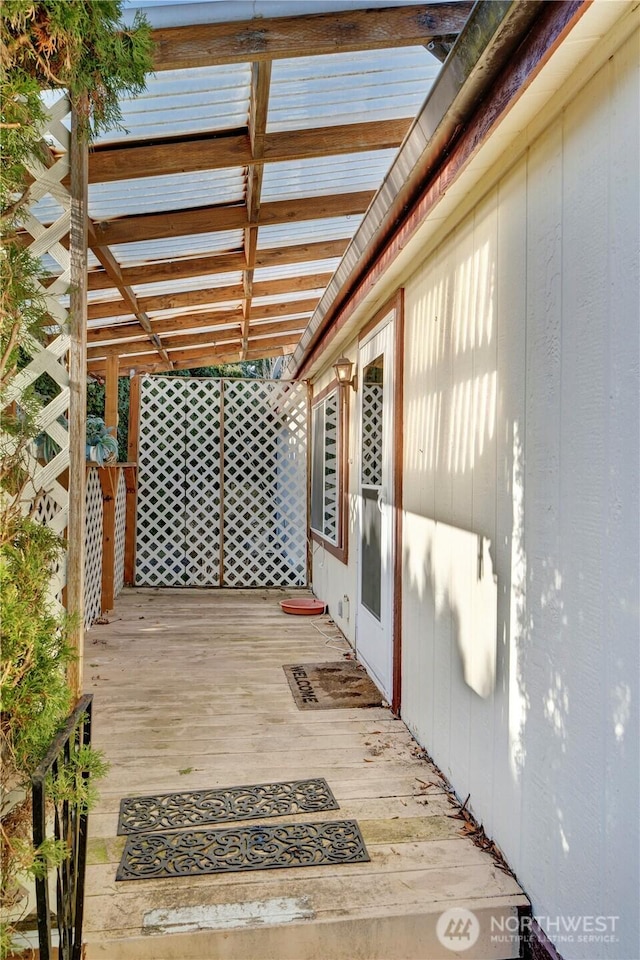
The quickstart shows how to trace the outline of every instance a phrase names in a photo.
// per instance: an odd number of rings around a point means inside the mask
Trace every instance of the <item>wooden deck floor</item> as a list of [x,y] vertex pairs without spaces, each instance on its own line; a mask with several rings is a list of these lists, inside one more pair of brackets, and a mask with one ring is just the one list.
[[[309,618],[285,616],[278,607],[283,591],[221,591],[140,589],[124,591],[108,625],[95,625],[86,639],[85,691],[94,693],[94,744],[105,752],[111,764],[96,810],[91,814],[85,929],[86,957],[119,960],[207,960],[212,957],[239,960],[383,960],[432,960],[462,956],[475,959],[518,957],[518,943],[496,933],[496,925],[510,924],[527,901],[515,880],[462,834],[437,773],[428,764],[402,722],[384,708],[298,711],[289,690],[281,664],[341,659],[345,641],[328,644]],[[357,818],[371,858],[371,863],[247,872],[179,879],[115,882],[115,872],[124,843],[116,834],[120,798],[138,794],[325,776],[341,809],[321,816],[300,815],[289,820]],[[480,923],[480,936],[472,949],[450,950],[437,939],[436,926],[442,912],[455,906],[473,910]]]

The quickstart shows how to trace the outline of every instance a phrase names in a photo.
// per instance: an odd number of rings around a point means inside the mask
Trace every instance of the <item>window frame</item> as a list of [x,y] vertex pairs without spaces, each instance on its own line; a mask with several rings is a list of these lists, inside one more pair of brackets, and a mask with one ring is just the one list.
[[[309,500],[309,524],[310,536],[313,541],[323,546],[326,551],[344,563],[348,563],[348,530],[347,521],[348,479],[348,404],[345,396],[346,388],[335,379],[311,399],[310,412],[310,441]],[[336,456],[337,478],[337,528],[335,540],[330,539],[326,534],[312,527],[313,466],[314,450],[314,433],[313,426],[315,410],[326,402],[327,399],[335,391],[338,411],[337,420],[337,452]],[[324,513],[324,496],[323,498],[323,515]]]

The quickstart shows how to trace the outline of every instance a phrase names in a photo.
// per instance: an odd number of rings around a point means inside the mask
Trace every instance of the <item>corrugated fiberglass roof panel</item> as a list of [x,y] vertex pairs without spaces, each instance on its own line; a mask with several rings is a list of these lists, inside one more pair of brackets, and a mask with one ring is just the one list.
[[368,190],[376,191],[397,152],[394,148],[310,159],[302,159],[265,164],[261,197],[263,202],[291,199],[297,197],[324,196]]
[[183,173],[94,184],[89,186],[89,214],[93,219],[106,220],[120,216],[159,212],[213,205],[238,203],[244,199],[245,187],[245,174],[242,166],[226,169]]
[[143,297],[177,293],[204,289],[219,286],[223,287],[242,283],[242,272],[230,272],[222,274],[199,275],[195,277],[144,284],[135,284],[133,289],[136,296]]
[[147,262],[161,260],[171,260],[193,256],[202,256],[215,253],[240,251],[242,249],[243,237],[241,230],[197,234],[156,240],[149,240],[113,245],[111,249],[121,265],[125,266],[142,265]]
[[336,217],[259,227],[258,235],[258,249],[272,248],[284,245],[290,245],[339,239],[350,239],[364,217],[361,213],[348,216]]
[[273,279],[282,279],[307,275],[333,273],[340,262],[341,257],[334,257],[315,261],[307,261],[300,263],[284,264],[270,267],[256,268],[254,272],[254,281],[258,282]]
[[99,144],[121,142],[130,138],[135,140],[236,129],[247,125],[250,87],[250,64],[232,64],[159,72],[148,77],[146,90],[135,98],[121,100],[123,130],[111,129],[97,138]]
[[328,126],[358,122],[414,117],[424,101],[441,67],[440,62],[422,46],[278,60],[273,62],[267,132]]

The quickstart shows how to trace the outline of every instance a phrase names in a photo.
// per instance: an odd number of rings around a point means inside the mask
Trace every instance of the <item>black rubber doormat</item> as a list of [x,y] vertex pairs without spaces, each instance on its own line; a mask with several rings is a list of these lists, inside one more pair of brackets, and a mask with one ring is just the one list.
[[310,813],[340,809],[324,777],[303,780],[169,793],[149,796],[125,798],[121,801],[118,828],[118,836],[150,831],[186,828],[258,818],[282,816],[298,813]]
[[306,663],[296,665],[284,665],[283,668],[296,704],[300,710],[366,707],[382,706],[383,696],[368,676],[363,667],[353,660]]
[[338,820],[329,822],[274,825],[259,825],[234,828],[141,834],[128,838],[116,876],[116,881],[170,878],[242,871],[366,862],[370,860],[356,820]]

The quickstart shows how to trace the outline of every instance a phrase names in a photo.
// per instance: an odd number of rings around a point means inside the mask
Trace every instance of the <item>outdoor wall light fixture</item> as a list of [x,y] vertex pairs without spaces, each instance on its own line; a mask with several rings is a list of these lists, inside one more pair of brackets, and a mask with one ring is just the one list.
[[341,386],[351,386],[357,392],[357,371],[352,373],[354,365],[347,357],[343,356],[337,360],[333,366],[338,381]]

